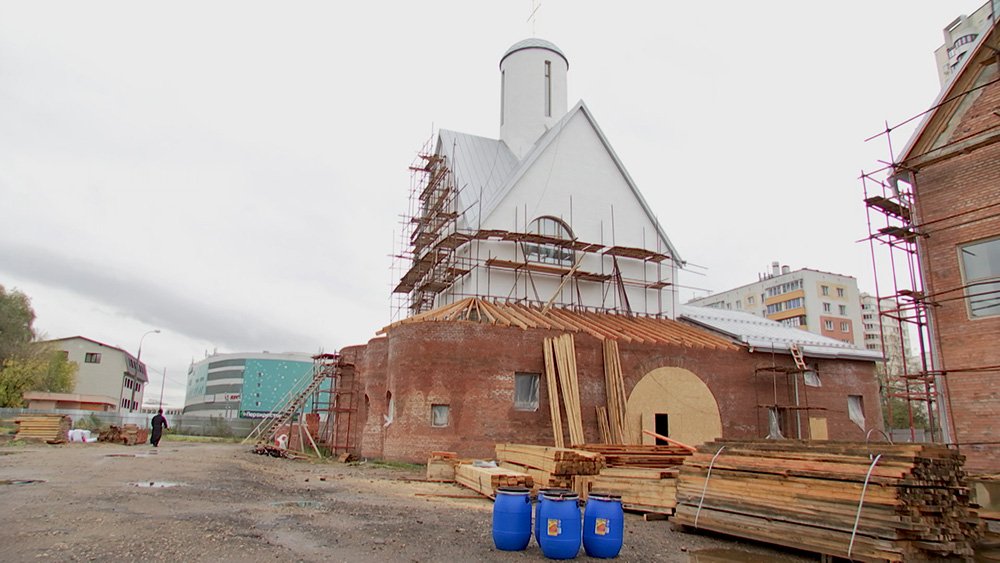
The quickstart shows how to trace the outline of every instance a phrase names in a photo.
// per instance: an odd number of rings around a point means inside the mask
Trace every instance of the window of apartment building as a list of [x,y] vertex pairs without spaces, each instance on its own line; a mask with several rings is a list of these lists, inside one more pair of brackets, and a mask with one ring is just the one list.
[[836,288],[837,294],[837,296],[842,298],[843,297],[845,296],[845,292],[844,288]]
[[841,331],[845,333],[850,332],[850,326],[848,322],[842,322],[840,323],[841,329]]
[[829,286],[823,285],[821,287],[821,292],[823,296],[828,296],[829,294]]
[[865,429],[865,422],[863,400],[863,396],[859,395],[848,395],[848,412],[850,420],[852,421],[863,430]]
[[515,373],[514,405],[516,410],[537,411],[539,404],[539,388],[540,374],[534,373]]
[[970,318],[979,318],[1000,315],[1000,238],[969,244],[959,247],[961,267]]
[[824,302],[823,305],[823,311],[826,312],[831,312],[831,304],[826,302]]
[[431,406],[431,427],[447,427],[449,423],[450,406],[446,404],[435,404]]
[[742,309],[742,301],[740,300],[736,300],[736,308],[738,309]]
[[751,295],[747,297],[747,302],[749,305],[753,305],[755,302],[755,297]]
[[838,306],[839,314],[842,315],[847,315],[847,306],[845,305],[840,305]]
[[830,320],[825,320],[824,323],[824,328],[827,330],[833,330],[833,322]]
[[863,319],[867,320],[871,320],[873,317],[873,315],[869,313],[863,315]]
[[[803,283],[801,279],[795,280],[775,286],[766,289],[766,296],[772,297],[800,289],[803,287]],[[762,302],[764,298],[762,294]]]
[[[574,262],[574,254],[573,250],[559,244],[530,244],[526,243],[521,246],[526,260],[531,261],[566,266],[572,266]],[[556,239],[573,240],[574,236],[568,225],[556,217],[543,216],[533,221],[529,226],[529,233]]]
[[96,353],[90,352],[92,353],[86,353],[84,359],[85,363],[92,363],[97,364],[101,363],[101,353]]

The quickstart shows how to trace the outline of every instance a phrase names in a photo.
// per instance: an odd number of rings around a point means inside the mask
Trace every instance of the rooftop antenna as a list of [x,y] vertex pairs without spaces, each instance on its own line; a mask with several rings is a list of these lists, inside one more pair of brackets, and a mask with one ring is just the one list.
[[534,37],[536,36],[535,27],[537,17],[537,13],[540,8],[542,4],[541,0],[531,0],[531,10],[529,15],[526,21],[531,23],[531,36]]

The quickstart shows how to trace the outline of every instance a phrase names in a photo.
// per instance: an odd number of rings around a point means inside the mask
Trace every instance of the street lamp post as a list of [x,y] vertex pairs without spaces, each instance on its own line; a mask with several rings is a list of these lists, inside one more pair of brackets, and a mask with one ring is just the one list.
[[144,333],[140,339],[140,342],[138,347],[137,356],[136,360],[141,360],[142,343],[145,337],[149,334],[156,333],[161,333],[160,329],[154,329]]
[[166,370],[165,366],[162,372],[161,388],[159,402],[159,409],[162,410],[163,406],[163,397],[166,378]]

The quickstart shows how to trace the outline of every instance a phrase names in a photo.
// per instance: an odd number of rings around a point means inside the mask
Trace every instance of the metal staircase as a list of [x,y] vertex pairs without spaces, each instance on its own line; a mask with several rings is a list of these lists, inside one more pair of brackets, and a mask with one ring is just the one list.
[[270,413],[258,424],[242,442],[244,444],[252,442],[259,444],[272,445],[277,430],[291,422],[297,412],[301,411],[310,396],[318,390],[328,375],[326,371],[322,369],[316,363],[311,379],[304,379],[300,385],[292,388]]

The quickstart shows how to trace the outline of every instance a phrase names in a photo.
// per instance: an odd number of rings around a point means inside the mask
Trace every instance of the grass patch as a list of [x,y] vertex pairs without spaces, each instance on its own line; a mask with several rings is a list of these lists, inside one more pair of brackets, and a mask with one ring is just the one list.
[[198,436],[192,435],[185,435],[165,433],[162,437],[162,441],[179,442],[206,443],[237,443],[241,441],[241,438],[233,437]]

